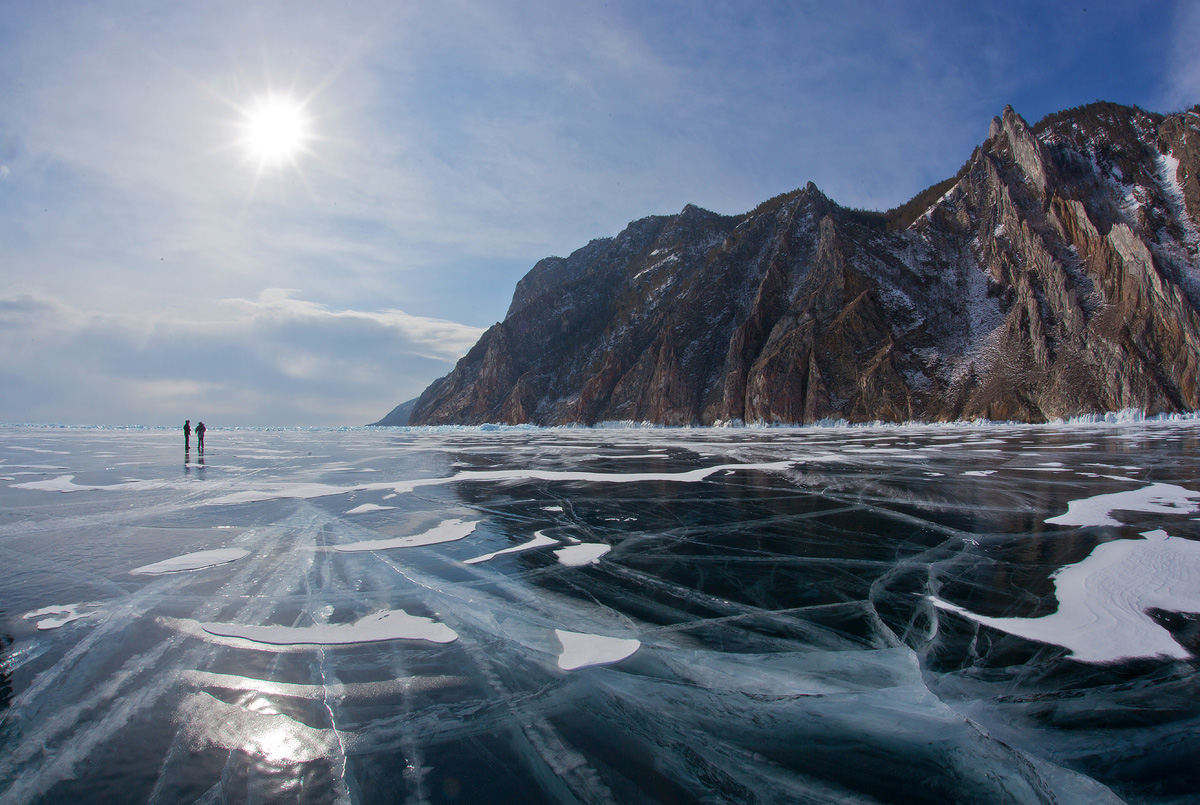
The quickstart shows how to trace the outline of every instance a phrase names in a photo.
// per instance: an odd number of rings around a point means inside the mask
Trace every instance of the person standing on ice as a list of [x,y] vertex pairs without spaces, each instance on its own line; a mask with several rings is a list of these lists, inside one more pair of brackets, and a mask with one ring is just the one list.
[[183,428],[185,443],[185,452],[190,451],[190,440],[191,432],[190,420],[185,420],[185,424]]
[[202,421],[197,424],[195,429],[197,438],[198,449],[202,453],[204,449],[204,436],[206,428]]

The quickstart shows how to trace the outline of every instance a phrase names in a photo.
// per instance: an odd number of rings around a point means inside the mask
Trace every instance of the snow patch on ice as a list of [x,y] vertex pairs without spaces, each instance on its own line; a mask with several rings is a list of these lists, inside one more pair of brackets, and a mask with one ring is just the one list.
[[[598,483],[642,483],[656,481],[691,483],[703,481],[715,474],[730,470],[782,471],[793,467],[792,460],[763,463],[727,464],[676,473],[650,472],[613,472],[569,471],[526,469],[479,471],[461,471],[448,477],[394,482],[379,482],[349,486],[337,486],[319,483],[295,483],[229,493],[209,500],[210,504],[240,504],[279,499],[306,499],[359,492],[390,490],[399,494],[411,492],[420,487],[465,482],[550,481],[574,481]],[[75,491],[86,487],[64,489],[53,487],[50,491]],[[24,488],[47,488],[42,486],[20,485]],[[109,489],[115,487],[95,487]]]
[[229,563],[243,558],[249,554],[249,550],[232,548],[201,551],[182,555],[176,557],[136,568],[128,572],[137,575],[156,575],[197,570]]
[[67,493],[83,491],[107,491],[164,489],[171,487],[168,483],[161,481],[143,481],[137,480],[109,485],[80,485],[74,483],[74,475],[62,475],[57,478],[11,485],[11,488]]
[[445,625],[428,618],[411,615],[402,610],[387,610],[368,615],[352,623],[315,625],[307,627],[265,626],[228,623],[197,623],[203,633],[217,637],[232,638],[249,643],[250,648],[269,650],[274,646],[325,646],[401,640],[425,640],[438,643],[450,643],[457,639],[457,633]]
[[389,510],[395,509],[397,507],[380,505],[378,504],[367,503],[356,507],[347,511],[346,514],[358,514]]
[[333,698],[359,701],[376,698],[386,698],[406,693],[434,691],[463,686],[469,682],[463,677],[447,675],[431,675],[358,682],[315,684],[292,683],[228,674],[187,670],[180,675],[182,681],[195,687],[258,693],[273,696],[282,696],[323,702]]
[[329,546],[332,550],[340,552],[355,552],[417,547],[456,541],[464,538],[474,532],[480,521],[446,520],[431,529],[416,535],[396,538],[363,541],[339,545]]
[[1200,492],[1195,492],[1172,484],[1156,483],[1139,489],[1101,495],[1070,501],[1064,514],[1046,519],[1047,523],[1070,526],[1118,526],[1122,523],[1110,515],[1115,511],[1131,511],[1170,514],[1192,513],[1200,511]]
[[1073,658],[1086,663],[1107,663],[1126,659],[1163,657],[1188,660],[1193,656],[1148,614],[1154,609],[1179,613],[1200,613],[1200,542],[1172,537],[1160,529],[1144,533],[1142,540],[1118,540],[1099,545],[1084,561],[1058,569],[1052,576],[1059,605],[1057,612],[1040,618],[994,617],[980,615],[931,595],[930,599],[937,608],[953,612],[981,624],[1031,640],[1067,648]]
[[[220,505],[226,505],[250,503],[280,499],[309,499],[355,492],[392,488],[393,484],[373,484],[353,486],[338,486],[320,483],[291,483],[278,485],[270,489],[251,489],[234,492],[212,499],[209,503]],[[410,484],[404,484],[404,492],[411,491]]]
[[22,617],[27,620],[37,619],[37,629],[43,631],[56,629],[68,623],[96,614],[95,610],[100,607],[101,603],[78,603],[62,606],[49,606],[26,613]]
[[475,564],[489,561],[499,556],[521,552],[545,546],[558,544],[558,540],[547,536],[539,530],[532,539],[524,543],[504,549],[465,560],[465,564]]
[[558,667],[564,670],[575,670],[588,667],[613,664],[628,658],[640,648],[641,642],[636,639],[619,638],[574,632],[557,629],[554,631],[563,647],[558,660]]
[[611,551],[611,546],[603,543],[582,543],[575,545],[571,545],[555,551],[558,561],[562,564],[568,566],[582,566],[598,562],[601,557]]

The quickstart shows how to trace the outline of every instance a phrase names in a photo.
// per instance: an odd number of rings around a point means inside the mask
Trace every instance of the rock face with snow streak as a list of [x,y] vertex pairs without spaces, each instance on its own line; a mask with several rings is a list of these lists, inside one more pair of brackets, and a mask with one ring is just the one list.
[[1150,413],[1196,410],[1200,402],[1200,108],[1164,116],[1104,102],[1052,115],[1033,128],[1008,107],[958,174],[893,211],[876,213],[843,209],[812,185],[769,201],[743,216],[721,216],[689,205],[678,215],[637,220],[616,237],[594,241],[566,258],[543,259],[519,282],[506,319],[490,328],[450,374],[430,385],[413,407],[411,424],[655,422],[665,424],[711,424],[726,421],[804,423],[829,418],[864,421],[988,419],[1030,421],[1134,408]]

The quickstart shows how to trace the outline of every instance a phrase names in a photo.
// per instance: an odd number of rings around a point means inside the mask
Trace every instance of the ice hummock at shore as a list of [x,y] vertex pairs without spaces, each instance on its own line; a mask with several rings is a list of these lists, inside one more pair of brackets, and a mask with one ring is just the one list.
[[204,464],[184,455],[174,430],[0,427],[0,597],[5,635],[0,641],[0,798],[6,801],[599,802],[815,801],[820,802],[1186,802],[1200,787],[1196,668],[1200,637],[1200,423],[1125,420],[1040,426],[657,429],[382,429],[210,431]]

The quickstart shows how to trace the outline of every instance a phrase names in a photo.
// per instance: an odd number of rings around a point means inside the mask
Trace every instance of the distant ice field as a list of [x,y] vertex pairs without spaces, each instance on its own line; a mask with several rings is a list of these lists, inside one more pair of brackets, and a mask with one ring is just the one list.
[[1049,426],[976,425],[839,428],[725,428],[208,430],[205,453],[185,452],[177,429],[0,426],[0,802],[873,802],[1184,803],[1200,788],[1200,421],[1090,421]]

